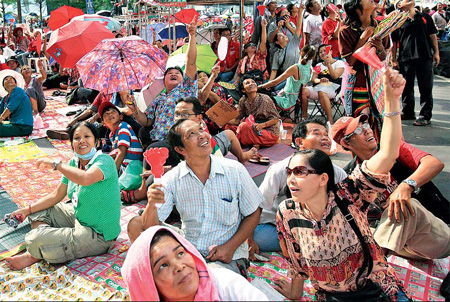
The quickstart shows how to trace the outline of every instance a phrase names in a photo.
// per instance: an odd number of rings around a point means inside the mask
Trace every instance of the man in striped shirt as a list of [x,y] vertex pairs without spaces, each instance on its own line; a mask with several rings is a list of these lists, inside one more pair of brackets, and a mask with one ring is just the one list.
[[115,162],[117,170],[121,172],[123,171],[131,161],[136,160],[142,161],[143,157],[143,150],[131,126],[127,123],[123,121],[123,115],[115,105],[110,102],[103,102],[98,110],[103,123],[111,132],[110,134],[110,138],[113,144],[113,152],[115,152]]

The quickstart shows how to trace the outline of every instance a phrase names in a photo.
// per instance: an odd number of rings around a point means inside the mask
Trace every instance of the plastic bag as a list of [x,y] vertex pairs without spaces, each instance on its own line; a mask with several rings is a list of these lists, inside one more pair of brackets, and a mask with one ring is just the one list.
[[120,190],[135,190],[139,188],[142,182],[142,179],[140,175],[142,174],[143,169],[142,162],[138,160],[132,160],[128,165],[125,170],[119,178],[119,184]]

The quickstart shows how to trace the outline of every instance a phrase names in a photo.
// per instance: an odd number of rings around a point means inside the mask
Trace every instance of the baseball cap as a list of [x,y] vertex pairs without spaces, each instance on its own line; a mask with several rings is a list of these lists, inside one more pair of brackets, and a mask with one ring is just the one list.
[[265,0],[263,5],[267,6],[271,3],[274,2],[278,2],[275,0]]
[[114,108],[115,109],[120,113],[120,111],[115,105],[110,102],[102,102],[102,103],[99,108],[98,111],[99,114],[101,119],[103,120],[103,113],[106,109],[110,108]]
[[336,122],[333,126],[331,132],[333,140],[338,144],[341,144],[341,140],[347,135],[353,133],[358,126],[359,123],[368,120],[368,115],[364,114],[362,115],[361,115],[356,118],[345,116],[347,117],[342,117],[338,120]]

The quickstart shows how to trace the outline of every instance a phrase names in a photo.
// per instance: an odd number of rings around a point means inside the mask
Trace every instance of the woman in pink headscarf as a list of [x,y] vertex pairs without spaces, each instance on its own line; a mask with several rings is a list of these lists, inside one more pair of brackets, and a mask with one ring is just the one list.
[[139,236],[130,248],[122,270],[122,275],[128,287],[132,301],[245,301],[268,301],[267,297],[241,276],[225,268],[208,267],[202,256],[193,245],[180,235],[168,228],[160,226],[155,226],[148,229]]

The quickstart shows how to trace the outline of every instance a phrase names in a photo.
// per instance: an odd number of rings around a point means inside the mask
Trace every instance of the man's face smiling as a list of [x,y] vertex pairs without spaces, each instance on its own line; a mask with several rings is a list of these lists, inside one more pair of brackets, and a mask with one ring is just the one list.
[[171,89],[170,90],[174,88],[179,84],[180,84],[183,78],[183,77],[179,70],[175,69],[171,69],[166,75],[164,81],[164,83],[167,89]]
[[202,125],[190,120],[186,120],[178,128],[177,132],[181,135],[181,137],[184,147],[176,147],[176,151],[180,153],[187,159],[194,157],[207,157],[211,154],[212,150],[211,143],[211,137],[209,133],[204,129]]
[[328,154],[330,154],[331,143],[331,139],[329,138],[327,129],[322,125],[314,123],[309,123],[306,125],[307,129],[307,134],[305,138],[297,138],[295,142],[300,149],[317,149],[322,151]]
[[174,120],[175,122],[181,119],[188,119],[195,122],[199,124],[202,120],[202,116],[201,114],[197,115],[195,113],[193,110],[193,103],[181,102],[176,105],[174,113]]

